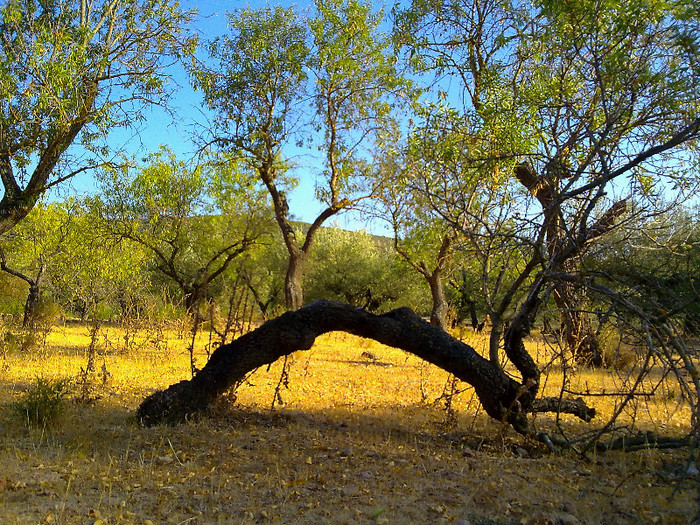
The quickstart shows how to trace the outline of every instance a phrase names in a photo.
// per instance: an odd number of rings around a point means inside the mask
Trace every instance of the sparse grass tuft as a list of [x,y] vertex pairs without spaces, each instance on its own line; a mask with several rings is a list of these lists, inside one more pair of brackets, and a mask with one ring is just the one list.
[[41,428],[49,426],[55,423],[64,410],[65,397],[71,392],[71,381],[67,379],[54,380],[37,377],[34,384],[16,401],[10,405],[13,416],[24,423],[29,428]]

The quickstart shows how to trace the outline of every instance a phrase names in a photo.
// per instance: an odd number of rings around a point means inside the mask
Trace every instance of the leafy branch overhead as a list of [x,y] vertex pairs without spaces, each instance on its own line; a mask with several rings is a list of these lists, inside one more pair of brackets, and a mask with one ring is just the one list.
[[0,232],[6,232],[27,214],[47,188],[65,181],[76,174],[98,165],[111,155],[106,138],[113,128],[133,125],[141,120],[143,105],[163,105],[174,88],[168,82],[167,66],[194,49],[195,40],[183,34],[182,26],[190,16],[171,4],[155,0],[123,1],[61,1],[9,0],[0,9],[0,168],[4,192],[0,205]]

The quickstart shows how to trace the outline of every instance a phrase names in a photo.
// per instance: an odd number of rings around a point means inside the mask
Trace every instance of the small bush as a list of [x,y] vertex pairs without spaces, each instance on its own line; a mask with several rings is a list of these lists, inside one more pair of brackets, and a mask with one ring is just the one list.
[[634,349],[625,344],[622,340],[622,336],[618,328],[607,324],[599,334],[598,340],[603,352],[604,365],[619,372],[627,370],[634,365],[638,357]]
[[11,409],[14,416],[22,421],[27,427],[32,428],[49,426],[57,420],[64,410],[64,399],[70,392],[70,380],[66,379],[60,380],[50,380],[37,377],[35,383],[22,396],[19,400],[11,404]]
[[4,351],[10,353],[20,351],[26,338],[26,333],[22,331],[22,330],[12,326],[6,326],[3,331],[1,343]]

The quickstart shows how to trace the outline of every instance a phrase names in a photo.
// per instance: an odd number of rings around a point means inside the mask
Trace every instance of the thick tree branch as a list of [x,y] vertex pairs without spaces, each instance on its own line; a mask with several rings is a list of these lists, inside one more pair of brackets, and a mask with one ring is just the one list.
[[523,386],[505,373],[501,368],[482,357],[471,347],[453,338],[441,329],[424,321],[408,308],[401,308],[382,315],[375,315],[348,305],[321,300],[267,322],[257,329],[216,350],[205,367],[190,380],[177,383],[146,398],[138,409],[138,418],[143,424],[178,423],[206,409],[216,397],[244,379],[252,371],[296,351],[311,348],[317,336],[332,331],[342,331],[373,339],[384,344],[407,351],[453,374],[458,378],[473,386],[486,412],[493,418],[510,423],[519,432],[527,432],[526,414],[529,410],[530,385]]
[[145,424],[150,425],[162,422],[177,423],[206,408],[219,395],[245,377],[249,372],[298,350],[310,349],[318,335],[331,331],[342,331],[374,339],[384,344],[408,351],[448,371],[474,387],[487,413],[497,419],[520,423],[524,416],[514,409],[520,389],[519,384],[468,346],[454,339],[442,330],[424,321],[408,308],[401,308],[379,316],[347,305],[325,301],[317,301],[301,309],[287,313],[264,324],[259,328],[216,350],[205,367],[189,381],[183,381],[148,397],[138,409],[138,417]]
[[544,412],[563,413],[571,414],[586,422],[590,422],[596,413],[595,409],[587,406],[583,399],[579,397],[575,399],[570,399],[554,397],[546,397],[533,400],[530,411],[534,413]]

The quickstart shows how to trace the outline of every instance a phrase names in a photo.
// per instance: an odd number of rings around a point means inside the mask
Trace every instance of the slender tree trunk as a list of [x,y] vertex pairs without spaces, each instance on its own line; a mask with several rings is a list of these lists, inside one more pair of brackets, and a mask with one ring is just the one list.
[[41,298],[41,288],[45,270],[45,266],[42,259],[39,266],[39,270],[34,280],[28,280],[29,284],[29,291],[25,305],[23,321],[23,327],[33,329],[36,327],[37,308]]
[[287,311],[293,311],[297,310],[303,306],[303,295],[302,280],[304,273],[306,258],[306,254],[300,251],[290,251],[290,255],[288,267],[285,279],[285,300]]
[[473,330],[478,331],[479,329],[479,324],[476,307],[476,301],[466,300],[466,304],[467,304],[470,317],[470,322]]
[[491,329],[489,337],[489,359],[495,366],[500,366],[500,358],[499,354],[501,341],[501,337],[503,334],[503,321],[501,317],[493,311],[490,316],[491,320]]
[[445,330],[449,329],[447,319],[449,310],[449,306],[445,296],[442,274],[441,268],[436,268],[433,272],[427,279],[430,288],[432,300],[432,309],[430,319],[432,325],[437,326]]

